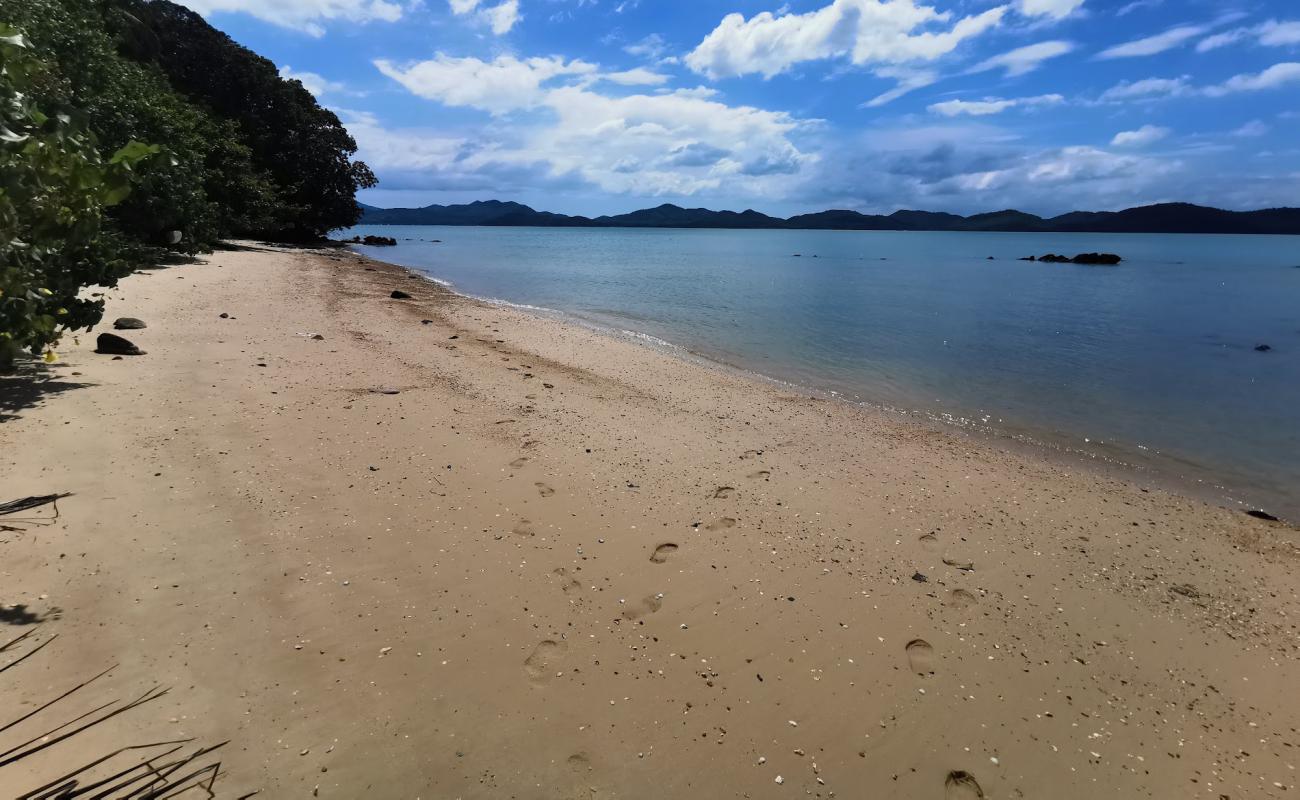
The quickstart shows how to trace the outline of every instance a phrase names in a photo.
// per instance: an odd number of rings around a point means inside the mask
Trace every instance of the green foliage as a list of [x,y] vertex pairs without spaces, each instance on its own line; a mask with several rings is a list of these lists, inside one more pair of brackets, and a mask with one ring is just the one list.
[[95,137],[73,111],[43,112],[32,104],[28,93],[45,68],[33,57],[23,36],[13,27],[0,23],[0,364],[7,363],[23,350],[38,354],[56,344],[62,331],[92,327],[102,316],[103,302],[78,297],[84,286],[112,286],[132,268],[122,257],[117,237],[101,229],[106,210],[128,198],[136,169],[155,161],[160,148],[131,141],[107,159],[101,157]]
[[[359,216],[354,192],[375,182],[366,165],[350,160],[357,147],[338,119],[297,82],[282,80],[273,64],[232,41],[193,12],[165,0],[0,0],[0,20],[20,27],[50,68],[33,82],[31,92],[40,105],[80,108],[106,155],[134,139],[164,145],[171,158],[153,159],[141,168],[132,196],[111,211],[112,225],[144,255],[158,256],[160,247],[194,253],[211,247],[220,237],[239,236],[295,240],[317,238],[332,229],[353,225]],[[171,245],[171,233],[180,230],[184,238]]]
[[376,180],[366,164],[350,160],[357,145],[333,112],[319,106],[314,97],[299,82],[283,80],[272,62],[237,44],[194,12],[166,0],[129,0],[128,9],[146,30],[133,37],[138,57],[158,65],[181,94],[238,125],[241,140],[249,146],[253,164],[269,176],[274,186],[277,215],[255,232],[268,238],[317,238],[330,230],[354,225],[361,215],[354,198],[357,189],[373,186]]
[[299,82],[282,80],[272,63],[243,48],[190,11],[165,0],[0,0],[1,103],[0,161],[0,361],[26,350],[37,354],[57,342],[60,331],[92,327],[100,318],[103,302],[77,296],[86,286],[111,286],[132,268],[176,252],[191,253],[209,249],[222,237],[239,236],[298,240],[313,239],[358,220],[355,190],[375,184],[365,164],[351,160],[357,146],[334,114],[320,107]]

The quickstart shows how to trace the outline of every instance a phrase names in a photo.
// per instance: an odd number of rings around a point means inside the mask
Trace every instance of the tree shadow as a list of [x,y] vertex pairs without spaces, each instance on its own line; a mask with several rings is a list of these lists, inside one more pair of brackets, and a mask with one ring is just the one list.
[[61,609],[53,608],[42,614],[29,610],[25,604],[18,604],[11,606],[0,606],[0,624],[14,626],[25,626],[38,624],[51,619],[59,619],[61,615]]
[[64,367],[48,365],[34,360],[26,359],[15,363],[9,372],[0,372],[0,424],[18,418],[21,412],[40,406],[49,396],[89,386],[87,382],[65,379],[61,373]]

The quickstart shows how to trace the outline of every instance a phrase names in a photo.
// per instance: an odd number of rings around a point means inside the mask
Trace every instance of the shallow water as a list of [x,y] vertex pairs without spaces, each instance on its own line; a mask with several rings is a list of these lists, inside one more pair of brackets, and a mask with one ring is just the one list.
[[[1205,235],[595,229],[362,226],[347,232],[397,236],[396,248],[357,248],[379,259],[419,269],[466,294],[558,311],[610,328],[646,334],[725,363],[863,402],[917,411],[1175,475],[1294,518],[1300,517],[1300,237]],[[1019,262],[1020,255],[1112,251],[1126,258],[1118,268]]]

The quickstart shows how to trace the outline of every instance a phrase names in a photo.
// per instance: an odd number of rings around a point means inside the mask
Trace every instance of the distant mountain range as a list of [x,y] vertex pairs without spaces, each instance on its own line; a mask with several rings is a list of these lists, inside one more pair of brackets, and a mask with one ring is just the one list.
[[618,215],[592,218],[539,211],[518,203],[490,200],[458,205],[431,205],[421,208],[378,208],[362,204],[362,224],[405,225],[458,225],[552,227],[609,227],[959,231],[1158,233],[1300,234],[1300,208],[1281,208],[1239,212],[1181,203],[1169,203],[1132,208],[1116,212],[1072,212],[1047,219],[1015,209],[964,216],[939,212],[900,210],[888,215],[869,215],[850,210],[830,210],[782,219],[750,210],[741,212],[688,209],[669,204]]

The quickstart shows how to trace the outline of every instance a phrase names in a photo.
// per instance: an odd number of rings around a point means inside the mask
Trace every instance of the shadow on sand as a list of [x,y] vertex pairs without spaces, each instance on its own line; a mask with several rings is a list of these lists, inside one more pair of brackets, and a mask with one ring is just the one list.
[[0,424],[18,418],[22,412],[39,406],[50,396],[85,387],[90,383],[64,378],[65,367],[47,365],[33,360],[19,360],[8,373],[0,372]]

